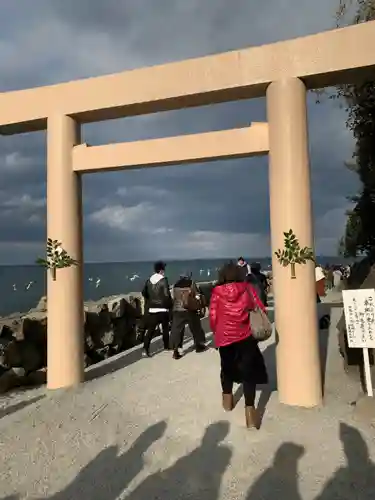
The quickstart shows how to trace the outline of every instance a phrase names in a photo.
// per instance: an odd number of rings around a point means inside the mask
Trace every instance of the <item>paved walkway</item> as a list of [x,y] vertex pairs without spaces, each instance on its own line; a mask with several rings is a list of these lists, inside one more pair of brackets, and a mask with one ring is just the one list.
[[[375,433],[370,424],[358,419],[350,404],[358,394],[358,388],[348,386],[340,370],[335,338],[333,330],[328,347],[326,406],[312,411],[296,409],[279,405],[276,392],[260,391],[261,406],[267,406],[261,431],[245,430],[242,399],[231,415],[222,412],[218,374],[218,354],[214,349],[202,354],[191,352],[178,362],[172,360],[170,354],[161,352],[150,359],[139,359],[139,349],[127,352],[101,366],[95,366],[89,374],[93,379],[75,390],[47,393],[42,388],[15,396],[10,406],[0,408],[0,499],[43,498],[58,500],[114,500],[120,498],[132,500],[176,500],[180,499],[209,500],[311,500],[375,499]],[[265,354],[273,381],[270,388],[275,390],[274,345],[272,340],[265,348]],[[331,383],[331,378],[338,375],[341,382]],[[160,342],[155,342],[154,349],[160,348]]]

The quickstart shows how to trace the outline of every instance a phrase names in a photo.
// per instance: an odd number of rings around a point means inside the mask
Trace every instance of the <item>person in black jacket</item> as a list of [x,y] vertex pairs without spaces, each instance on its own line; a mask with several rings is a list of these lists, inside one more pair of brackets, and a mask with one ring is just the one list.
[[256,279],[259,284],[259,286],[260,292],[259,297],[263,304],[267,307],[268,297],[268,291],[269,287],[268,280],[266,276],[261,270],[261,264],[258,262],[256,262],[251,264],[251,272],[252,274]]
[[241,270],[241,274],[243,281],[247,281],[247,277],[250,273],[251,275],[251,269],[249,265],[244,258],[242,256],[238,258],[237,264]]
[[172,300],[168,281],[165,275],[166,263],[159,261],[154,264],[154,273],[146,282],[142,292],[146,304],[148,309],[145,322],[146,328],[146,332],[144,337],[143,356],[150,357],[150,347],[151,341],[155,333],[156,327],[161,323],[163,341],[165,350],[169,350],[169,330],[170,310],[172,306]]

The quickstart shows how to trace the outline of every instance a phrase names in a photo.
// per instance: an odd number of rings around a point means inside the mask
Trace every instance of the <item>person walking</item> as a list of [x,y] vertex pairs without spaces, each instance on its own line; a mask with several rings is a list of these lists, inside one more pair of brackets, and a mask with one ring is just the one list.
[[148,309],[145,321],[146,331],[144,336],[143,357],[150,357],[150,345],[158,325],[161,324],[164,349],[169,351],[169,334],[170,312],[172,304],[172,299],[169,286],[168,281],[165,275],[166,263],[159,261],[154,264],[154,273],[146,282],[142,292],[144,298],[147,305]]
[[333,287],[338,287],[343,279],[343,275],[341,271],[339,266],[336,266],[333,272]]
[[244,282],[251,273],[251,268],[250,266],[244,258],[242,256],[238,258],[237,262],[237,266],[240,268],[241,272],[242,279]]
[[243,276],[238,265],[232,262],[227,264],[220,270],[218,282],[212,293],[209,312],[209,320],[215,343],[219,350],[221,362],[221,371],[220,376],[222,391],[222,401],[223,407],[226,411],[230,411],[234,408],[233,389],[233,383],[241,383],[243,387],[245,403],[245,411],[246,427],[251,428],[259,428],[260,422],[255,406],[256,384],[268,384],[268,375],[264,360],[257,341],[252,336],[250,320],[250,311],[259,308],[265,311],[264,306],[250,283],[243,281]]
[[[258,295],[262,302],[265,307],[267,307],[269,286],[267,276],[261,271],[261,265],[258,261],[250,265],[251,270],[251,274],[255,277],[259,286],[258,290],[256,289]],[[251,281],[248,282],[252,284]]]
[[325,297],[325,287],[326,277],[322,267],[317,264],[316,263],[315,270],[316,290],[317,303],[321,303],[321,297]]
[[188,325],[194,340],[195,350],[198,354],[208,349],[205,343],[205,333],[202,327],[199,314],[200,309],[203,307],[203,296],[200,292],[197,286],[186,272],[179,279],[175,284],[173,288],[173,303],[172,314],[171,337],[171,345],[173,352],[173,358],[178,361],[183,355],[179,352],[182,347],[185,329],[186,325]]

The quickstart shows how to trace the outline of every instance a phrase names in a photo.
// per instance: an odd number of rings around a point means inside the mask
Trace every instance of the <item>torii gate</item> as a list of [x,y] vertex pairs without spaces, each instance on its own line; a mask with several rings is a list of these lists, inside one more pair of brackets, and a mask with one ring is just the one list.
[[[298,279],[291,280],[289,270],[280,266],[274,254],[276,249],[283,246],[283,232],[292,227],[302,246],[314,247],[312,220],[306,102],[306,90],[375,78],[375,21],[363,24],[278,43],[111,75],[25,90],[0,93],[0,134],[8,135],[47,129],[47,233],[49,237],[59,240],[70,255],[82,264],[82,220],[81,175],[86,172],[188,163],[269,153],[270,208],[276,323],[279,339],[277,350],[277,369],[279,398],[282,403],[307,407],[321,405],[322,399],[314,270],[312,261],[298,268]],[[93,147],[80,144],[80,124],[188,107],[265,96],[267,100],[268,124],[254,124],[248,128]],[[82,265],[60,270],[56,282],[48,274],[48,389],[74,386],[84,380],[83,353],[83,325]]]

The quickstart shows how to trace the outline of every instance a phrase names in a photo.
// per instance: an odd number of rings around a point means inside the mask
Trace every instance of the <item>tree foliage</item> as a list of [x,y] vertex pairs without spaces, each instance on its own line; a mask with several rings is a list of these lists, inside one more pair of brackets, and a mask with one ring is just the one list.
[[[334,97],[342,100],[348,113],[347,126],[353,133],[355,140],[355,149],[353,153],[353,162],[348,166],[358,174],[361,184],[359,192],[351,198],[353,209],[348,212],[348,217],[344,236],[339,244],[339,249],[343,255],[352,257],[361,254],[375,256],[375,81],[368,81],[360,84],[344,85],[339,86]],[[375,20],[375,0],[340,0],[336,20],[339,27],[348,24],[355,24]]]

